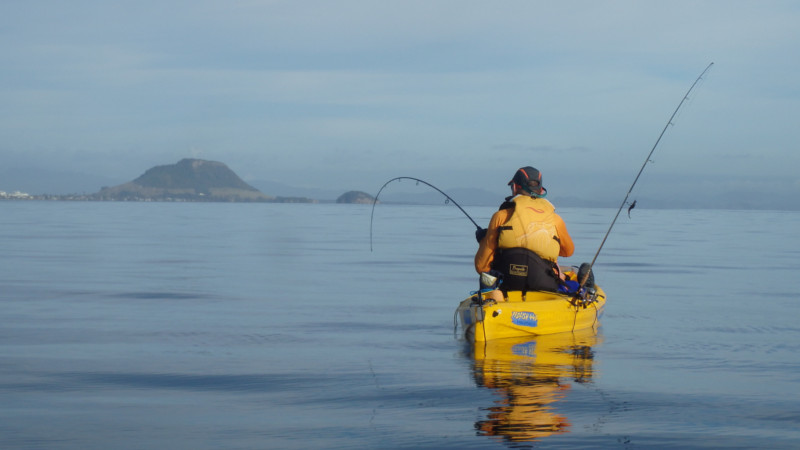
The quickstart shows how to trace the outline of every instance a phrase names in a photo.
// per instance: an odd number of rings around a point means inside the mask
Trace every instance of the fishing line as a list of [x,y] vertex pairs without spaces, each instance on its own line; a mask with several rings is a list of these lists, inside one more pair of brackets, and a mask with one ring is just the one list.
[[[627,203],[629,197],[646,166],[650,162],[653,154],[670,125],[673,125],[673,120],[680,109],[687,100],[690,94],[695,87],[702,79],[708,70],[715,64],[712,61],[697,78],[688,90],[670,117],[655,143],[646,158],[624,198],[613,220],[589,266],[590,270],[589,269],[580,282],[580,288],[583,288],[589,277],[591,270],[601,251],[622,210]],[[635,202],[630,206],[629,211],[635,206]]]
[[395,181],[406,179],[415,181],[426,185],[441,193],[447,200],[447,202],[451,202],[474,224],[477,229],[482,229],[461,206],[446,193],[432,184],[418,178],[401,176],[402,177],[396,177],[389,180],[380,188],[373,200],[370,222],[370,249],[372,252],[373,230],[373,222],[375,206],[378,200],[378,198],[383,189],[389,184]]

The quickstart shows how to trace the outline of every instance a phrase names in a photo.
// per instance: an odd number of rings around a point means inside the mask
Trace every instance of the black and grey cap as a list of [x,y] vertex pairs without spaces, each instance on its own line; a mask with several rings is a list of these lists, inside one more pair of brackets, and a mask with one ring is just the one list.
[[540,194],[547,189],[542,188],[542,175],[540,171],[535,168],[527,166],[517,170],[512,179],[507,185],[517,184],[523,189],[533,194]]

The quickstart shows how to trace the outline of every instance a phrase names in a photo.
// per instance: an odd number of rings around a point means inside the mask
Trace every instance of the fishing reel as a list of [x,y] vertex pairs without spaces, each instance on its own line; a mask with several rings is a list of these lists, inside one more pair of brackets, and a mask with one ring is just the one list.
[[[480,274],[479,282],[479,290],[470,293],[474,295],[473,302],[474,303],[481,305],[491,301],[504,301],[502,292],[498,289],[502,282],[502,273],[493,270],[489,272],[484,272]],[[484,298],[484,294],[488,294],[490,294]]]
[[584,287],[577,292],[570,299],[570,304],[576,307],[585,309],[597,301],[598,294],[596,287]]

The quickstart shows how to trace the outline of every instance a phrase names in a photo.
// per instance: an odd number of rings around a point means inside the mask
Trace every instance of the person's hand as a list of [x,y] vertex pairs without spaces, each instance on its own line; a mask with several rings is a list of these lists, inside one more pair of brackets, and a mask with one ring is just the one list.
[[476,231],[475,234],[476,239],[479,244],[487,234],[487,229],[479,227]]

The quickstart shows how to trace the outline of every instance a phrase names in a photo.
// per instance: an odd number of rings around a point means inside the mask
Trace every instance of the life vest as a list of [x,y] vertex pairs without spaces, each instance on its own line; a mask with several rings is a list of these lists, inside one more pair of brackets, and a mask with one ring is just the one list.
[[557,261],[560,249],[560,242],[558,238],[555,222],[555,208],[549,201],[543,198],[535,198],[522,195],[518,195],[512,199],[514,206],[514,211],[504,225],[500,227],[498,243],[498,249],[523,248],[533,251],[542,258],[553,262]]

